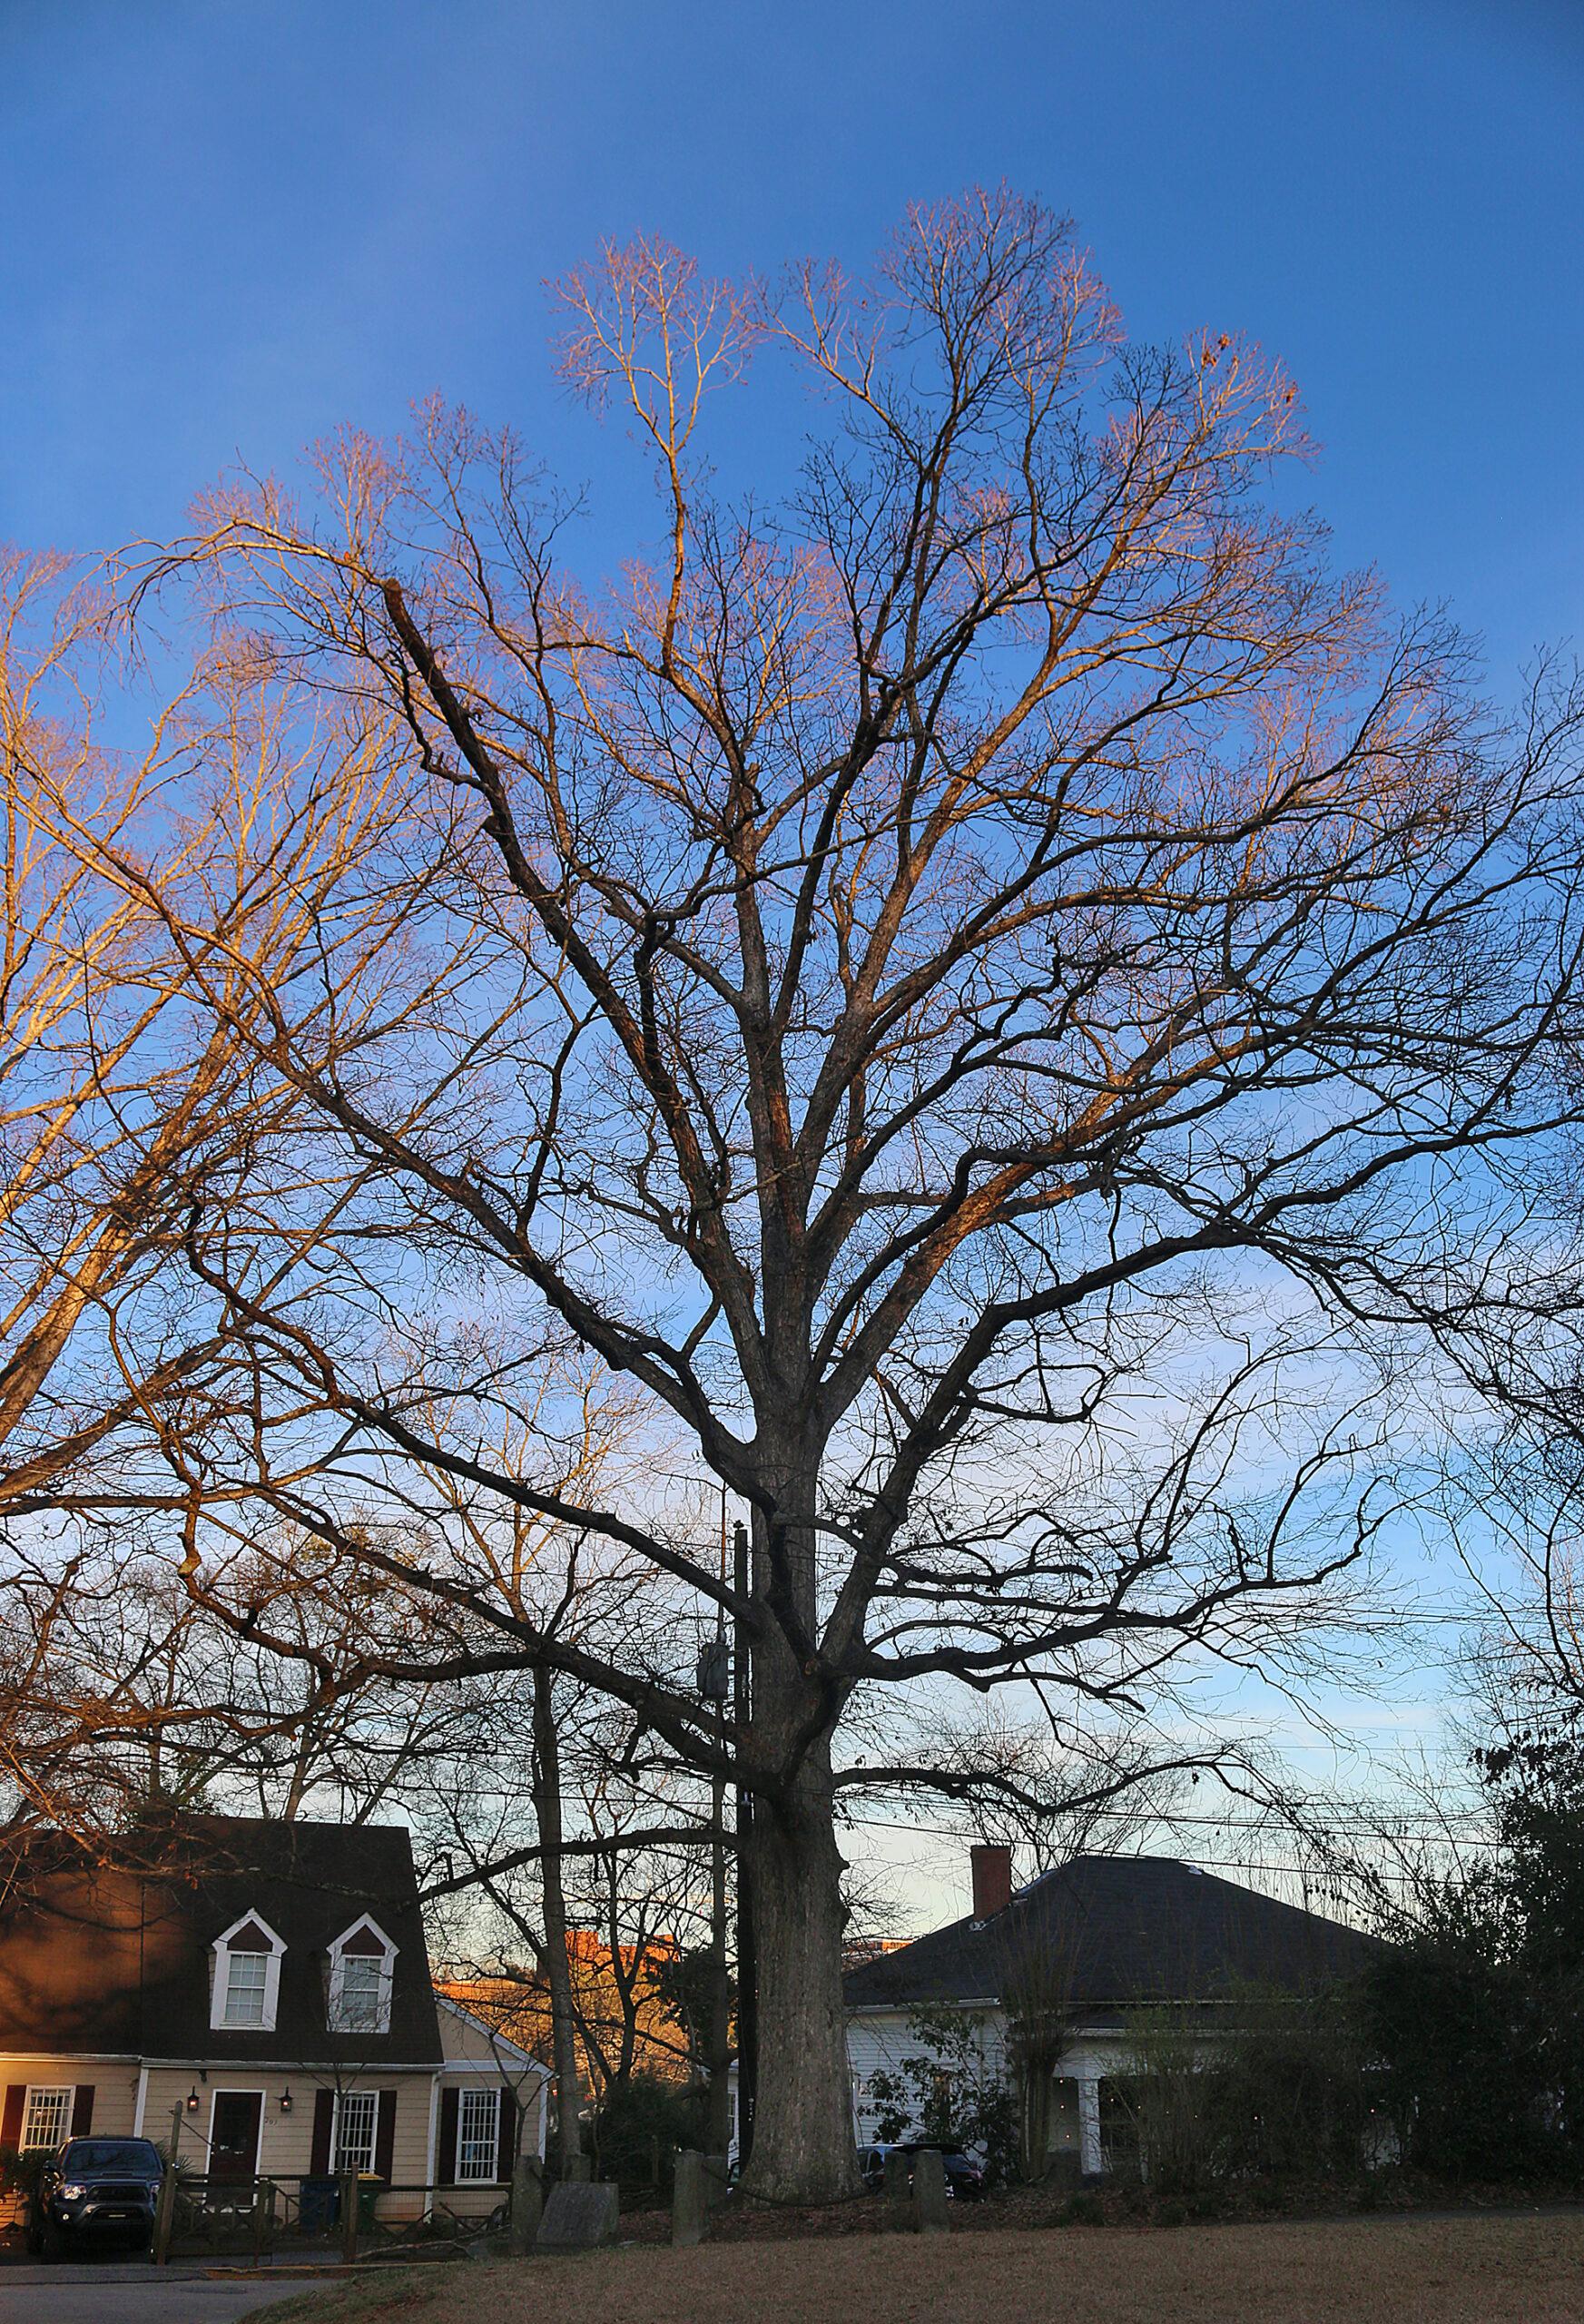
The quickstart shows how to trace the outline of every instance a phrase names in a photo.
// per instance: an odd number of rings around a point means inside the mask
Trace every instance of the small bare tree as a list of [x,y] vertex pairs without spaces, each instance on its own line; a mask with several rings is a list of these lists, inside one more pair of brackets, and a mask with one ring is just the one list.
[[[261,1058],[258,1016],[266,987],[308,1043],[325,1000],[316,917],[326,891],[349,881],[371,827],[388,831],[390,796],[369,737],[286,733],[244,663],[223,643],[194,665],[182,693],[150,718],[147,748],[130,757],[102,741],[94,712],[119,619],[112,597],[57,559],[0,559],[0,1520],[83,1505],[147,1505],[151,1488],[136,1456],[162,1428],[201,1433],[209,1389],[236,1364],[232,1319],[180,1260],[182,1246],[224,1245],[244,1233],[248,1206],[294,1176],[290,1130],[302,1099]],[[337,1033],[348,1037],[359,1006],[343,981]],[[368,977],[343,950],[339,976]],[[330,1212],[345,1189],[320,1186]],[[123,714],[148,710],[133,694]]]

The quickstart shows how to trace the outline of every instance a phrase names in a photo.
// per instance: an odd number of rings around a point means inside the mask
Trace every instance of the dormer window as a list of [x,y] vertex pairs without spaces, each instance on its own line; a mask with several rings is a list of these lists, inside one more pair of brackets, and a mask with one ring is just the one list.
[[365,1915],[341,1935],[331,1946],[328,2008],[330,2030],[346,2033],[386,2033],[389,2028],[394,1965],[398,1948],[369,1916]]
[[211,2027],[236,2030],[272,2031],[276,2025],[280,1960],[285,1949],[283,1942],[260,1915],[249,1914],[213,1941]]

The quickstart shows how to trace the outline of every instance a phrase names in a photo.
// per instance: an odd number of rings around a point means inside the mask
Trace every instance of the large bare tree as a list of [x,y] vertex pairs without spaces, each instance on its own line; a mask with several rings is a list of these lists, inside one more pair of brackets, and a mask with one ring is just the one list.
[[[437,408],[395,448],[349,437],[327,450],[305,498],[243,483],[155,571],[192,575],[304,720],[327,714],[395,758],[427,804],[388,851],[383,891],[411,979],[390,1035],[315,1048],[258,991],[245,1019],[267,1066],[316,1109],[330,1168],[352,1176],[333,1337],[271,1297],[266,1267],[199,1256],[259,1364],[258,1412],[309,1390],[340,1418],[348,1488],[412,1460],[650,1563],[735,1627],[753,1661],[750,1709],[722,1726],[639,1629],[618,1654],[546,1628],[485,1586],[468,1599],[491,1634],[467,1669],[536,1664],[608,1692],[658,1748],[750,1791],[760,2053],[752,2181],[774,2195],[837,2193],[853,2171],[840,1986],[839,1792],[877,1778],[843,1754],[843,1716],[883,1689],[1022,1678],[1115,1699],[1189,1649],[1275,1655],[1382,1522],[1393,1359],[1423,1363],[1512,1293],[1513,1158],[1557,1111],[1538,1065],[1575,1002],[1579,705],[1541,696],[1512,730],[1480,709],[1458,640],[1438,620],[1393,621],[1371,577],[1334,575],[1285,478],[1304,448],[1293,388],[1249,347],[1216,334],[1138,348],[1059,221],[1005,192],[911,212],[865,284],[811,264],[771,291],[713,282],[665,245],[635,244],[564,285],[566,376],[627,419],[658,484],[657,544],[606,586],[580,584],[567,546],[576,513],[505,436]],[[529,1351],[558,1334],[623,1376],[752,1518],[744,1589],[657,1490],[578,1497],[492,1452],[521,1398],[509,1332]],[[766,448],[739,488],[718,482],[704,452],[714,389],[751,397],[750,360],[774,371]],[[365,924],[327,895],[319,924],[328,962]],[[389,1326],[394,1310],[434,1325],[407,1370]],[[467,960],[426,1011],[428,962]],[[743,433],[724,430],[718,457],[746,472]],[[212,979],[216,1019],[241,1021],[234,994]],[[321,1472],[314,1522],[338,1523]]]

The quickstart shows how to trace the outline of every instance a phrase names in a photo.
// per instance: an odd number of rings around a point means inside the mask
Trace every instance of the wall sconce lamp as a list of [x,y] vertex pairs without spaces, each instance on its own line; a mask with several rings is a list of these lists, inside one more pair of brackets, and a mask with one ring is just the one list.
[[200,2102],[199,2094],[195,2084],[191,2089],[185,2103],[187,2111],[191,2113],[199,2111]]
[[293,2097],[289,2085],[281,2091],[279,2099],[279,2110],[283,2114],[290,2114],[293,2105]]

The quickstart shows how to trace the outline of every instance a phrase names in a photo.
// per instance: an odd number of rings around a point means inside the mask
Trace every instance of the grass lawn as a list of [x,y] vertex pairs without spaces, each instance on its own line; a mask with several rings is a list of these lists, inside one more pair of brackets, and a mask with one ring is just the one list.
[[326,2290],[259,2312],[264,2324],[1584,2324],[1584,2215],[1131,2230],[1107,2229],[737,2242],[682,2252],[654,2247],[514,2263],[433,2265],[403,2276],[346,2280]]

